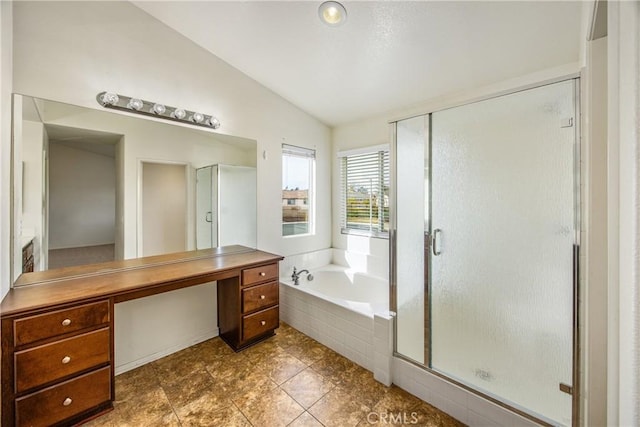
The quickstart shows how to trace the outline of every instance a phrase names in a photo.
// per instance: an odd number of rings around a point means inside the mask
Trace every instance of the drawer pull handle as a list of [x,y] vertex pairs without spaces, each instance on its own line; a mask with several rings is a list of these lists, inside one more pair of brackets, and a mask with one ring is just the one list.
[[260,295],[260,299],[263,300],[266,298],[265,295]]
[[265,322],[264,320],[260,322],[262,326],[265,326],[266,324],[266,320]]
[[66,356],[62,359],[62,363],[64,364],[68,364],[71,360],[71,357],[70,356]]
[[62,321],[62,325],[65,326],[69,326],[71,324],[71,320],[67,318]]
[[260,272],[259,275],[263,277],[267,275],[266,274],[265,272]]
[[72,403],[72,399],[68,397],[63,401],[63,406],[68,406]]

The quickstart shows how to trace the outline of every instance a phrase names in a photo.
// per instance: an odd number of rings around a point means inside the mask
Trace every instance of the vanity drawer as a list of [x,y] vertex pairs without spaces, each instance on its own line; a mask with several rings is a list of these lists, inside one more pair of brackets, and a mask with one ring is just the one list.
[[14,344],[16,347],[44,339],[70,332],[109,323],[109,301],[101,301],[94,303],[88,304],[68,309],[56,311],[15,320],[14,325]]
[[71,417],[109,401],[111,397],[111,379],[110,366],[98,370],[61,383],[32,394],[16,399],[15,405],[16,413],[16,426],[48,426]]
[[247,288],[242,290],[242,303],[243,313],[248,313],[257,309],[269,306],[278,303],[279,290],[279,286],[278,282],[272,282]]
[[243,317],[243,335],[242,340],[245,341],[260,335],[279,326],[279,307],[275,306],[258,312],[253,314],[249,315]]
[[102,329],[18,352],[14,354],[16,378],[16,393],[22,392],[32,388],[99,365],[110,360],[110,337],[108,328]]
[[273,263],[268,265],[247,269],[242,270],[242,285],[245,286],[270,280],[274,280],[278,278],[278,264]]

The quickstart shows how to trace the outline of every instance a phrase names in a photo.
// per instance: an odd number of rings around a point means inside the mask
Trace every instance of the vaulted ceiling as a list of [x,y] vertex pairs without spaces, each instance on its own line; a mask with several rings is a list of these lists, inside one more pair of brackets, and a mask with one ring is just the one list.
[[334,126],[385,112],[405,108],[439,96],[486,85],[545,69],[579,61],[585,2],[533,1],[433,1],[343,2],[349,15],[346,23],[338,27],[330,27],[319,21],[318,8],[322,1],[230,1],[135,1],[135,5],[326,124]]

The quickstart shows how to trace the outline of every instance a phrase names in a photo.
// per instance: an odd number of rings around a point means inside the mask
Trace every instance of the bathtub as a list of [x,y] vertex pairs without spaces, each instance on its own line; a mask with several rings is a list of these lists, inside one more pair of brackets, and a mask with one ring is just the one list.
[[323,267],[311,270],[312,281],[304,274],[300,276],[299,285],[295,286],[290,277],[280,277],[280,316],[283,321],[367,369],[374,371],[374,343],[375,329],[374,314],[381,313],[388,316],[388,280],[386,279],[351,270],[345,267],[336,265],[327,265]]

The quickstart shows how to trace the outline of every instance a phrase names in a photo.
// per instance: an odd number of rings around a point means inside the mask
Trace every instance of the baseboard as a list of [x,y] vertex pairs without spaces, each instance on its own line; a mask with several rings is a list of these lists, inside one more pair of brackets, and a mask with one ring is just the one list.
[[115,367],[115,375],[118,375],[134,369],[169,355],[192,346],[199,343],[218,336],[219,334],[219,328],[216,327],[196,336],[188,337],[175,345],[139,359],[116,366]]

